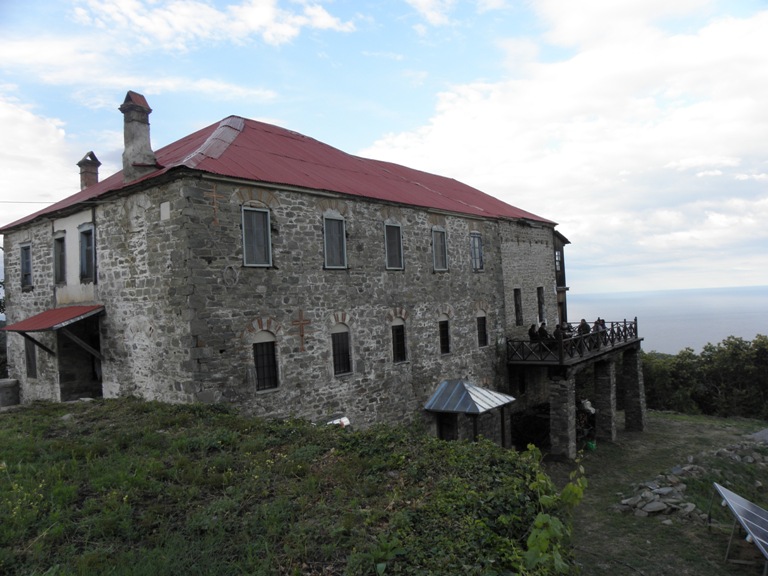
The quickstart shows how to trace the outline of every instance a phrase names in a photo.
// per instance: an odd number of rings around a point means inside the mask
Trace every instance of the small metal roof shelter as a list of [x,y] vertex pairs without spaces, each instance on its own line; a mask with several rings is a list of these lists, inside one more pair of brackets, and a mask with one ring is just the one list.
[[19,322],[0,328],[0,330],[19,332],[37,332],[42,331],[57,330],[78,321],[98,313],[104,310],[104,305],[86,305],[82,306],[70,306],[50,309]]
[[437,389],[424,406],[425,410],[433,412],[454,413],[462,413],[472,415],[478,415],[493,409],[502,407],[515,401],[514,397],[482,388],[462,379],[443,380]]
[[56,356],[55,352],[28,334],[30,332],[59,331],[85,350],[90,354],[102,360],[101,354],[65,328],[74,323],[103,312],[104,305],[77,305],[50,309],[21,321],[4,327],[0,330],[19,333],[24,337],[51,355]]

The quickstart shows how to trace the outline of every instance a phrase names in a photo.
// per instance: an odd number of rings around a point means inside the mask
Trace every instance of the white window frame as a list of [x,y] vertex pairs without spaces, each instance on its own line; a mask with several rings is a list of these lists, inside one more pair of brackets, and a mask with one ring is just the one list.
[[475,272],[480,272],[484,270],[483,246],[482,235],[478,232],[470,232],[470,250],[472,270]]
[[57,285],[64,285],[67,283],[66,248],[66,236],[64,231],[58,232],[54,235],[53,250],[53,259],[54,265],[53,269],[54,275],[54,283]]
[[[448,257],[447,234],[445,229],[438,227],[432,228],[432,243],[433,265],[433,271],[448,271]],[[438,255],[440,254],[444,262],[439,264],[438,260]],[[442,244],[442,250],[440,250],[439,244]],[[440,237],[441,241],[437,242]]]
[[[385,223],[385,266],[387,270],[404,270],[404,259],[402,239],[402,228],[400,224],[392,223]],[[397,247],[398,251],[397,255],[399,258],[399,265],[392,265],[390,262],[390,249],[389,232],[390,228],[397,231],[398,236],[397,241],[398,246]]]
[[[346,233],[346,222],[344,218],[340,216],[331,215],[327,215],[323,217],[324,257],[324,267],[327,269],[347,269]],[[335,247],[340,250],[341,262],[335,262],[329,263],[329,256],[330,252],[329,247],[332,240],[329,234],[328,225],[329,221],[337,222],[341,222],[340,245]]]
[[31,243],[25,243],[20,245],[19,249],[20,259],[20,281],[22,290],[31,290],[34,286],[32,256],[32,248]]
[[[96,283],[97,274],[96,265],[96,242],[95,227],[91,222],[78,226],[78,232],[79,274],[80,283]],[[90,247],[88,247],[83,243],[87,237]]]
[[[241,212],[243,252],[243,265],[247,267],[272,267],[271,227],[271,215],[268,209],[245,206],[243,206]],[[261,261],[256,261],[254,251],[249,248],[253,244],[250,240],[257,240],[255,229],[251,231],[253,238],[248,236],[246,224],[247,213],[257,213],[266,214],[265,228],[260,235],[266,244],[266,259]]]

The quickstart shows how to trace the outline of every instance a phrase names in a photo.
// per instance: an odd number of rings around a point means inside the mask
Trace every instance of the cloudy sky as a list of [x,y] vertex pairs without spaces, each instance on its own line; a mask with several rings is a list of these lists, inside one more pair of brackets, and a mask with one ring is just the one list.
[[151,132],[154,149],[232,114],[279,124],[352,153],[395,162],[456,178],[524,209],[558,222],[560,231],[573,242],[566,252],[570,290],[584,293],[768,284],[768,0],[113,0],[0,0],[0,224],[8,223],[79,190],[77,162],[91,149],[102,162],[102,178],[121,168],[122,116],[117,109],[129,89],[144,94],[152,108]]

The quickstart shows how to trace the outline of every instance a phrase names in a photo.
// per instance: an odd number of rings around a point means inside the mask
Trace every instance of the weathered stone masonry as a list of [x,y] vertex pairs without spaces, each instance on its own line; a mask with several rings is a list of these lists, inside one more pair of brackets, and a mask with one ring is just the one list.
[[[508,332],[527,328],[514,325],[514,312],[507,314],[513,286],[523,290],[526,322],[537,319],[536,287],[546,286],[547,309],[555,311],[552,270],[545,264],[551,261],[551,228],[461,216],[363,200],[249,186],[187,177],[100,204],[96,211],[98,275],[94,298],[109,311],[101,319],[104,395],[133,394],[166,401],[230,401],[261,415],[306,417],[314,420],[342,412],[359,425],[412,418],[441,379],[462,377],[494,389],[506,389],[503,340]],[[19,237],[33,243],[35,290],[29,294],[8,290],[14,304],[11,322],[55,305],[50,279],[42,273],[51,269],[50,229],[38,224],[6,236],[7,254],[17,256]],[[241,217],[243,204],[268,209],[271,215],[273,266],[268,268],[243,267]],[[280,384],[276,390],[255,391],[252,346],[256,334],[264,328],[276,336]],[[323,269],[323,216],[331,210],[346,221],[348,269]],[[353,373],[333,376],[329,331],[342,316],[351,330]],[[385,270],[384,221],[401,225],[405,266],[403,271]],[[436,226],[447,231],[449,271],[433,272],[431,229]],[[408,362],[392,362],[391,321],[396,316],[405,320]],[[479,232],[483,238],[484,271],[472,272],[470,263],[469,232]],[[441,313],[450,318],[451,354],[440,355],[437,325]],[[55,375],[43,373],[37,380],[51,382],[50,390],[23,384],[24,397],[56,397]],[[477,313],[487,316],[488,347],[477,346]],[[16,337],[17,366],[24,366]],[[9,285],[18,286],[18,279],[9,278]]]

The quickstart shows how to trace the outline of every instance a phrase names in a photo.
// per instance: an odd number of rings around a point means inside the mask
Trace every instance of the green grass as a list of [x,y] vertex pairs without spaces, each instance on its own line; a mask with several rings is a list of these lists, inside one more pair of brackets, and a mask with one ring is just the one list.
[[240,417],[220,406],[172,405],[127,399],[63,404],[37,404],[0,414],[0,573],[54,575],[76,574],[153,575],[259,575],[474,574],[487,576],[509,574],[545,575],[568,570],[567,532],[558,522],[565,508],[553,484],[542,471],[538,452],[515,453],[485,441],[445,443],[412,428],[377,427],[359,432],[295,421],[281,422]]

